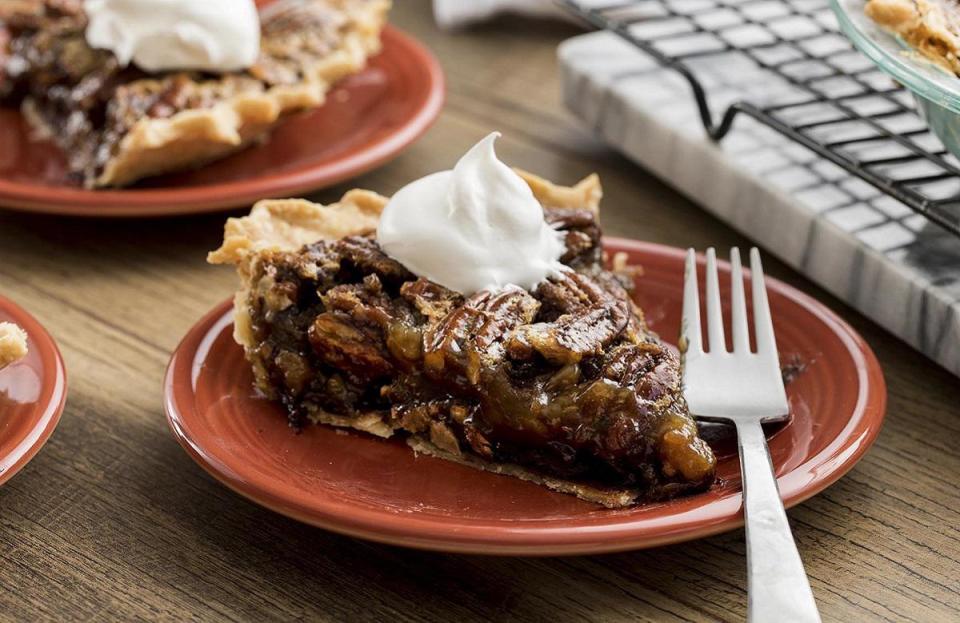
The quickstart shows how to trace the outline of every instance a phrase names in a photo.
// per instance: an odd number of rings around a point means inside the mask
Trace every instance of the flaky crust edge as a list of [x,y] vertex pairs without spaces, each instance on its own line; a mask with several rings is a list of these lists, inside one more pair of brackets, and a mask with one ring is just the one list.
[[0,322],[0,370],[26,356],[28,352],[27,339],[27,335],[25,331],[15,324],[8,322]]
[[202,165],[242,149],[264,135],[286,114],[320,106],[324,102],[326,93],[337,80],[360,71],[365,67],[368,58],[379,52],[381,46],[380,35],[391,4],[391,0],[373,0],[350,12],[350,28],[337,48],[307,70],[307,78],[298,84],[276,86],[259,93],[237,95],[208,109],[183,111],[165,119],[140,119],[121,140],[117,153],[107,162],[103,172],[93,183],[94,187],[120,187],[146,177]]
[[960,50],[960,37],[948,27],[950,20],[940,2],[925,0],[869,0],[864,8],[865,14],[885,29],[899,36],[921,55],[954,74],[960,74],[960,60],[957,55]]

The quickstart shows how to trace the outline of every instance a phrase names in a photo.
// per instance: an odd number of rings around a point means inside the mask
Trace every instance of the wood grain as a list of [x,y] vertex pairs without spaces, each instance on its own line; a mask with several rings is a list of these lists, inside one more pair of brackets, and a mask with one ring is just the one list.
[[[255,506],[217,484],[189,459],[168,433],[161,405],[161,379],[170,353],[190,325],[233,290],[232,272],[205,265],[203,257],[219,240],[224,216],[117,222],[0,213],[0,291],[34,313],[58,339],[68,366],[70,393],[61,425],[43,451],[0,491],[0,620],[117,620],[544,621],[737,621],[745,616],[744,544],[739,531],[692,543],[627,554],[561,559],[507,559],[422,553],[362,542],[304,526]],[[873,451],[842,481],[789,513],[825,621],[951,621],[960,609],[960,451],[960,383],[844,305],[771,259],[768,271],[820,299],[850,321],[876,350],[888,378],[890,398],[888,421]],[[393,21],[428,44],[440,57],[448,76],[449,97],[445,113],[427,135],[395,161],[349,184],[315,194],[326,202],[354,185],[390,193],[410,179],[450,166],[459,154],[492,128],[505,132],[497,147],[504,159],[561,182],[570,182],[598,170],[605,186],[604,216],[607,233],[684,246],[746,246],[749,242],[646,173],[605,148],[566,114],[560,102],[555,46],[575,29],[509,19],[451,36],[434,28],[426,1],[403,0],[393,11]]]

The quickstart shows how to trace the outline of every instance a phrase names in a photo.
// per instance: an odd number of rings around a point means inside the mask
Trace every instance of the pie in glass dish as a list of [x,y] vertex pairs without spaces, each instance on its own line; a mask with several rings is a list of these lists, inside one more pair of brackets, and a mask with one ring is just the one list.
[[0,370],[26,356],[28,351],[27,342],[27,336],[25,332],[15,324],[8,322],[0,322]]
[[220,159],[263,139],[286,115],[322,106],[326,93],[337,80],[363,69],[368,58],[380,50],[380,36],[390,4],[389,0],[277,0],[263,4],[258,16],[260,27],[259,52],[249,68],[231,71],[145,71],[134,63],[124,64],[112,51],[91,47],[86,36],[89,19],[80,0],[3,0],[0,4],[0,103],[18,105],[37,136],[53,140],[67,156],[70,172],[87,188],[122,187],[147,177],[195,167]]
[[419,275],[386,253],[375,233],[389,198],[364,190],[350,190],[338,202],[325,206],[298,199],[260,201],[246,217],[228,219],[222,246],[208,255],[211,263],[236,265],[242,286],[235,296],[234,334],[252,367],[257,391],[283,405],[292,428],[317,424],[356,429],[379,437],[402,437],[414,451],[534,482],[614,509],[704,490],[714,481],[715,457],[701,437],[682,397],[679,357],[648,329],[630,294],[634,281],[630,273],[606,271],[597,219],[601,188],[595,174],[572,187],[558,186],[532,174],[515,170],[562,243],[561,269],[530,289],[507,287],[462,294]]
[[864,8],[866,15],[885,29],[898,36],[921,55],[952,73],[960,75],[960,5],[954,0],[868,0]]

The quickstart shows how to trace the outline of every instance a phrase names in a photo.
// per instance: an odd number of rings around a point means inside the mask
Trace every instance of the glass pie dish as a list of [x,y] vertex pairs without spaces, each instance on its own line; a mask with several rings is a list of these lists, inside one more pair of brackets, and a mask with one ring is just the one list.
[[945,148],[960,159],[960,78],[931,61],[924,58],[896,35],[887,31],[868,17],[864,12],[865,0],[830,0],[841,29],[859,50],[876,64],[879,69],[893,78],[912,93],[919,111],[926,121],[930,129],[944,144]]

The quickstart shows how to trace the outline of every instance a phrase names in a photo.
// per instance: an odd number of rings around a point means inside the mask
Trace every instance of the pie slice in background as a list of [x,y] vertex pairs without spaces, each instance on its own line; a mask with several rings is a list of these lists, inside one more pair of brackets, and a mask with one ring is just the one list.
[[79,0],[5,0],[0,3],[0,102],[19,105],[38,136],[52,139],[67,155],[69,168],[86,187],[123,187],[143,178],[202,165],[227,156],[265,137],[287,114],[320,106],[332,85],[341,78],[362,71],[369,57],[380,50],[380,36],[390,4],[389,0],[275,0],[260,10],[261,33],[260,56],[251,69],[230,73],[175,72],[147,73],[133,66],[121,67],[112,52],[90,48],[85,38],[86,18]]

